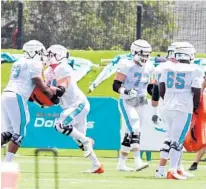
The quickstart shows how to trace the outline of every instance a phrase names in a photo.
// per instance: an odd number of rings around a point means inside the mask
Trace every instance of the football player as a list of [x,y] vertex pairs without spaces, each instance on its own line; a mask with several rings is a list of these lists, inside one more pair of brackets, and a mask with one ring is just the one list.
[[[165,145],[170,146],[164,154],[168,156],[169,151],[170,163],[170,169],[167,174],[167,178],[172,179],[177,179],[182,180],[186,179],[191,176],[187,174],[183,170],[181,166],[181,159],[183,144],[191,122],[192,113],[196,111],[199,105],[200,99],[201,90],[202,82],[202,74],[198,66],[194,64],[191,64],[195,53],[194,49],[189,47],[185,43],[185,46],[176,47],[174,53],[175,58],[177,62],[176,63],[169,61],[165,63],[163,71],[161,72],[160,83],[159,87],[160,95],[164,100],[163,103],[164,105],[163,116],[168,128],[168,135],[169,143]],[[160,173],[163,170],[159,169]]]
[[63,110],[60,115],[55,124],[55,129],[59,132],[67,136],[71,136],[81,149],[84,150],[84,157],[89,158],[92,162],[92,169],[86,172],[93,173],[103,173],[104,171],[103,167],[96,156],[95,152],[93,150],[93,142],[90,138],[86,137],[87,123],[87,116],[90,109],[90,105],[85,95],[79,88],[74,77],[72,67],[68,63],[69,54],[68,50],[64,47],[60,45],[51,45],[47,50],[48,58],[45,64],[48,66],[44,73],[46,81],[55,94],[57,89],[62,89],[62,94],[60,97],[60,105]]
[[143,40],[137,40],[132,43],[131,48],[132,57],[128,58],[121,59],[119,63],[119,67],[116,74],[113,84],[113,90],[120,94],[119,107],[120,112],[122,117],[121,140],[121,146],[120,155],[117,166],[117,170],[124,171],[132,171],[133,169],[126,166],[126,160],[129,153],[131,150],[134,154],[135,166],[135,170],[138,171],[148,167],[149,164],[143,162],[140,156],[140,127],[142,123],[144,111],[144,105],[147,104],[147,84],[151,82],[151,77],[154,67],[152,64],[148,63],[148,60],[152,50],[151,45],[147,41]]
[[26,126],[29,121],[29,112],[27,102],[35,86],[43,92],[53,103],[58,104],[59,100],[56,95],[54,95],[50,88],[44,83],[42,76],[43,67],[42,62],[42,57],[45,51],[44,45],[40,42],[35,40],[31,40],[23,45],[23,49],[25,57],[20,59],[13,64],[11,69],[9,81],[7,85],[3,91],[1,101],[1,114],[2,120],[1,127],[1,145],[5,144],[9,142],[8,151],[5,157],[5,161],[9,162],[13,160],[14,155],[17,151],[26,133]]

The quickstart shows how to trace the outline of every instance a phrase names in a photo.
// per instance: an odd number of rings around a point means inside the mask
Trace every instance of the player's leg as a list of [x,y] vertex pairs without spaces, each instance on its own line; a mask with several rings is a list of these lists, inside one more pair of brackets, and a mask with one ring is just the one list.
[[[81,133],[85,136],[86,136],[87,126],[87,116],[90,110],[90,106],[89,103],[86,103],[84,108],[83,108],[81,112],[74,117],[73,118],[72,123],[75,128]],[[84,147],[82,143],[80,142],[82,141],[76,140],[74,138],[72,139],[76,142],[80,149],[84,150]],[[76,109],[76,108],[77,107],[73,108]],[[93,141],[92,142],[93,144]]]
[[20,95],[13,93],[9,93],[9,97],[6,102],[7,110],[9,118],[10,121],[13,129],[13,134],[10,140],[8,147],[8,151],[5,157],[5,161],[7,161],[9,162],[13,160],[14,155],[17,151],[20,146],[24,136],[25,136],[26,132],[26,125],[28,124],[29,120],[29,113],[28,108],[26,102]]
[[[74,128],[75,128],[80,132],[86,136],[87,124],[87,116],[89,112],[89,103],[82,111],[82,112],[75,117],[74,118],[73,120],[74,124]],[[94,151],[94,149],[88,157],[88,158],[92,163],[92,168],[88,170],[87,170],[84,172],[91,173],[103,173],[104,171],[102,164],[99,161]],[[74,140],[83,151],[84,151],[85,146],[80,142],[82,141],[78,141],[74,139]],[[93,147],[94,142],[90,137],[90,140]]]
[[59,120],[58,118],[55,124],[55,129],[59,132],[67,136],[68,136],[72,137],[75,141],[79,141],[84,147],[84,156],[87,157],[92,153],[93,149],[91,142],[91,140],[82,133],[79,131],[74,127],[75,123],[73,122],[75,117],[79,114],[81,113],[85,106],[86,105],[82,103],[77,106],[68,108],[62,111],[62,112],[60,115]]
[[144,105],[142,105],[138,107],[137,108],[138,115],[136,121],[134,121],[133,126],[133,131],[131,137],[131,151],[133,151],[135,163],[135,167],[136,171],[138,171],[148,167],[150,165],[146,162],[143,162],[140,156],[140,142],[141,136],[140,138],[141,132],[140,132],[142,125],[143,127],[144,114],[147,108],[146,107],[148,106]]
[[124,118],[122,118],[122,123],[121,130],[120,135],[121,133],[121,147],[120,151],[117,165],[116,169],[120,171],[133,171],[133,168],[127,167],[126,164],[127,158],[130,151],[130,149],[131,137],[130,132],[127,127]]
[[188,132],[191,121],[191,119],[192,115],[188,113],[177,111],[171,111],[171,115],[172,113],[174,116],[171,129],[171,143],[170,148],[171,146],[170,153],[170,170],[168,173],[168,178],[183,179],[187,179],[187,177],[178,173],[178,163],[180,159],[184,141],[187,133]]
[[155,174],[156,178],[166,178],[167,174],[166,169],[166,165],[169,158],[169,152],[171,148],[170,149],[171,142],[170,138],[172,121],[173,118],[170,115],[170,111],[169,114],[166,110],[166,112],[162,113],[162,117],[164,117],[164,119],[162,119],[163,123],[167,125],[166,126],[167,129],[165,133],[165,140],[162,145],[162,148],[160,150],[160,161],[157,169]]
[[206,147],[204,147],[198,151],[196,155],[195,160],[189,169],[191,171],[193,171],[197,169],[198,165],[199,162],[202,157],[206,152]]
[[5,103],[6,99],[6,97],[3,93],[1,103],[1,146],[9,142],[12,136],[13,131],[10,120],[9,119]]
[[[103,173],[104,171],[103,165],[100,162],[96,155],[96,154],[92,148],[92,151],[89,156],[86,157],[91,161],[92,165],[91,169],[89,169],[83,172],[90,173]],[[76,125],[75,123],[74,128],[77,128],[81,133],[83,130],[83,133],[85,129],[81,129],[84,128],[82,127],[87,125],[87,121],[85,117],[84,120],[81,118],[81,122],[80,120]],[[85,148],[84,143],[83,145],[80,141],[76,141],[76,140],[74,141],[80,146],[83,151],[85,150]],[[94,143],[93,139],[89,138],[90,141],[93,148]],[[78,118],[80,118],[79,115]]]
[[184,170],[182,163],[183,155],[183,151],[182,149],[181,153],[178,163],[177,171],[178,170],[177,172],[181,175],[188,177],[188,178],[193,177],[194,177],[194,174],[188,172]]
[[132,128],[131,123],[129,118],[130,114],[129,110],[130,111],[132,111],[136,116],[137,114],[135,108],[131,107],[131,108],[126,105],[123,100],[120,100],[119,102],[119,106],[118,106],[121,116],[122,123],[121,130],[121,147],[119,156],[117,166],[117,170],[124,171],[133,171],[133,169],[129,167],[126,166],[126,161],[131,148],[131,138]]
[[156,171],[156,175],[155,173],[156,178],[166,178],[167,173],[166,170],[166,165],[169,157],[170,145],[171,143],[169,139],[170,138],[166,138],[163,144],[163,146],[160,150],[160,162],[158,166],[158,169]]

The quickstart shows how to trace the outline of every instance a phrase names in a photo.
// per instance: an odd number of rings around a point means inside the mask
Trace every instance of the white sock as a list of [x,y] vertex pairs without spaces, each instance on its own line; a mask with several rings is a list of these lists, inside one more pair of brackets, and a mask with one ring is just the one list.
[[74,127],[73,128],[73,129],[71,133],[70,132],[70,136],[76,140],[78,140],[83,144],[88,141],[88,139],[85,135],[80,132]]
[[134,157],[135,161],[137,161],[141,160],[140,155],[140,151],[134,151]]
[[161,172],[159,173],[163,175],[166,171],[166,166],[159,166],[158,168],[158,172]]
[[127,156],[126,156],[121,153],[120,152],[119,158],[119,162],[124,163],[125,165],[127,158]]
[[101,165],[94,151],[87,157],[92,161],[93,166],[100,166]]
[[183,170],[182,161],[183,151],[182,151],[178,162],[178,166],[177,169],[179,170]]
[[181,152],[176,150],[172,148],[171,147],[170,154],[170,169],[175,170],[177,170],[179,159],[181,155]]
[[15,154],[10,152],[7,152],[5,157],[4,161],[8,162],[12,162],[13,159]]

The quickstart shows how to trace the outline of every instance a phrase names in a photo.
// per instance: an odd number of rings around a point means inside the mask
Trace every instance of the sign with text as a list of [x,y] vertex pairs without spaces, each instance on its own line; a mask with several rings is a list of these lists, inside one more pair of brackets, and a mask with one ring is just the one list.
[[[99,98],[91,97],[93,98],[88,98],[90,103],[90,112],[88,116],[87,131],[87,136],[91,137],[95,142],[94,148],[100,150],[115,150],[119,149],[120,145],[120,116],[117,103],[118,103],[116,99],[110,98]],[[74,149],[78,148],[77,144],[73,141],[71,137],[62,134],[56,131],[54,127],[55,123],[59,116],[62,110],[59,106],[55,106],[47,108],[42,108],[34,103],[28,102],[29,109],[30,113],[30,122],[27,126],[27,133],[22,143],[22,147],[41,148],[53,148]]]

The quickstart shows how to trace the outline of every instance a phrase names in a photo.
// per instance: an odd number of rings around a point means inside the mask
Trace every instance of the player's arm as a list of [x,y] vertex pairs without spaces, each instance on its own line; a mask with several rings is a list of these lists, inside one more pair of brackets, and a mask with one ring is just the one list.
[[159,82],[159,94],[162,99],[164,99],[165,94],[166,90],[166,85],[165,85],[167,78],[167,70],[162,70],[160,75]]
[[55,96],[50,89],[46,84],[43,79],[42,73],[43,69],[42,63],[40,62],[31,62],[27,65],[29,66],[31,78],[36,87],[44,93],[47,97],[53,101],[55,101],[56,97]]
[[63,96],[64,92],[65,94],[66,89],[69,85],[71,80],[71,76],[67,76],[58,80],[57,81],[57,87],[51,87],[51,88],[54,93],[55,94],[60,97]]
[[43,80],[44,79],[40,76],[39,76],[32,78],[33,83],[35,84],[37,88],[41,90],[49,99],[52,99],[53,98],[53,94],[49,87],[50,86],[47,86]]
[[196,110],[198,109],[200,102],[201,92],[201,88],[196,88],[192,87],[192,91],[194,95],[193,100],[193,110],[196,114],[197,113]]
[[57,78],[56,77],[57,81],[57,87],[51,87],[51,88],[54,93],[55,94],[60,97],[65,93],[66,89],[70,84],[71,82],[72,68],[68,65],[64,66],[66,67],[59,67],[55,74],[56,74]]
[[125,80],[129,71],[129,67],[123,62],[120,62],[120,65],[116,73],[116,74],[113,84],[113,91],[114,91],[120,94],[125,95],[132,97],[136,97],[138,92],[133,89],[126,89],[123,85],[123,83]]
[[198,109],[200,102],[202,87],[203,79],[202,81],[203,76],[202,78],[202,72],[198,70],[197,70],[192,74],[193,78],[191,88],[194,95],[193,98],[193,109],[195,113],[197,113],[196,110]]
[[205,75],[204,80],[202,86],[203,92],[206,88],[206,77]]
[[165,84],[165,82],[160,82],[159,87],[159,94],[162,99],[164,99],[166,89]]

